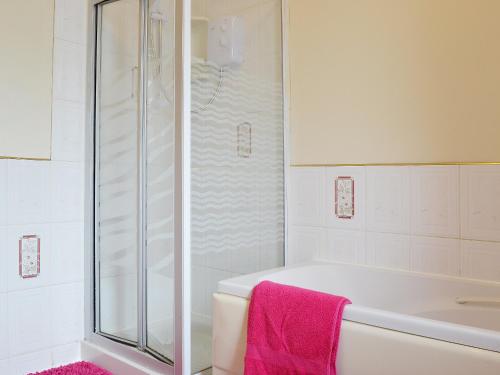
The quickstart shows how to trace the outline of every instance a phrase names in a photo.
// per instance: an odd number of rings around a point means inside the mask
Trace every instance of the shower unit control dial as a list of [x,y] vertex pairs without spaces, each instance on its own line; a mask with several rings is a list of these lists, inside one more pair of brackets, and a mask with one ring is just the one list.
[[208,60],[222,67],[227,66],[238,66],[243,62],[244,58],[243,54],[244,32],[244,25],[242,17],[232,16],[227,16],[210,21],[208,28]]

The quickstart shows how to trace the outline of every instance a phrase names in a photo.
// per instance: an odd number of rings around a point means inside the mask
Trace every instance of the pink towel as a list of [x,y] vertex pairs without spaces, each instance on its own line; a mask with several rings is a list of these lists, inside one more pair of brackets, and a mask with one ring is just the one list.
[[300,288],[264,281],[257,285],[253,290],[249,309],[247,343],[245,359],[245,375],[297,375],[301,374],[322,375],[336,375],[335,364],[343,309],[350,301],[346,298]]

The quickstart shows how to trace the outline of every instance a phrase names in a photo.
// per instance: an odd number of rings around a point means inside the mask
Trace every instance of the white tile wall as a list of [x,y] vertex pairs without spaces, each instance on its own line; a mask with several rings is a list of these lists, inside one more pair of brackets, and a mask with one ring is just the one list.
[[63,161],[71,161],[75,162],[80,161],[83,154],[84,144],[84,131],[85,107],[83,104],[61,100],[56,100],[53,106],[52,121],[52,159]]
[[290,238],[288,250],[288,256],[287,260],[288,264],[296,264],[308,261],[318,257],[322,253],[324,252],[324,248],[326,244],[326,233],[325,229],[321,228],[307,227],[291,226],[290,233]]
[[80,343],[74,343],[55,347],[52,351],[52,366],[55,367],[61,366],[69,363],[73,363],[79,361],[81,357],[80,348]]
[[[79,0],[56,0],[54,58],[54,82],[52,144],[52,161],[0,160],[0,375],[21,375],[80,360],[79,342],[83,337],[83,209],[83,181],[84,107],[86,2]],[[41,271],[38,278],[22,279],[18,274],[18,237],[27,234],[35,234],[41,237]]]
[[325,214],[324,209],[325,205],[324,198],[325,185],[324,187],[325,175],[325,169],[320,168],[292,168],[290,175],[290,193],[289,206],[290,224],[306,226],[323,226]]
[[83,336],[83,283],[79,283],[56,285],[50,289],[50,301],[51,335],[52,345],[68,344],[78,342]]
[[8,329],[9,325],[7,305],[7,293],[0,293],[0,339],[0,355],[0,360],[7,359],[9,356],[9,342],[6,338],[8,337]]
[[410,175],[408,167],[374,167],[372,168],[367,168],[367,225],[368,231],[403,234],[408,234],[410,231],[410,212],[409,208],[410,184],[409,177]]
[[425,167],[411,168],[411,198],[412,206],[411,210],[412,226],[412,233],[417,235],[438,236],[454,238],[458,238],[460,229],[459,218],[459,166],[434,166],[432,167]]
[[83,236],[83,225],[79,222],[73,223],[57,223],[51,225],[51,246],[52,260],[51,264],[52,280],[57,280],[62,283],[78,282],[84,279],[84,265],[82,255],[84,251]]
[[7,177],[7,195],[8,199],[7,210],[7,223],[11,225],[31,223],[43,223],[49,221],[50,196],[49,195],[50,184],[49,163],[40,161],[41,162],[18,160],[8,160]]
[[8,374],[10,370],[9,369],[9,361],[7,360],[0,360],[0,373],[3,374]]
[[51,201],[50,209],[52,222],[72,222],[77,221],[83,217],[83,169],[81,163],[53,161],[50,167],[50,193]]
[[83,16],[86,12],[87,2],[80,0],[55,0],[56,14],[54,25],[54,34],[56,38],[67,41],[83,45],[86,43],[86,20]]
[[[51,338],[51,311],[49,303],[49,288],[42,288],[40,289],[14,292],[8,294],[9,347],[10,349],[10,355],[14,356],[28,353],[51,347],[50,336]],[[65,302],[60,300],[59,305]]]
[[6,225],[7,221],[7,204],[8,200],[7,191],[7,160],[0,160],[0,226]]
[[367,264],[378,267],[407,270],[410,270],[410,237],[407,235],[403,235],[387,233],[379,233],[367,232]]
[[[310,167],[291,168],[290,193],[289,262],[307,261],[317,257],[333,261],[372,265],[372,266],[479,279],[500,281],[500,166],[435,166],[368,167]],[[336,217],[334,211],[334,179],[339,176],[351,176],[355,182],[355,215],[353,219],[341,219]],[[318,243],[322,244],[318,255],[317,249]]]
[[81,103],[83,98],[85,83],[85,45],[66,41],[55,37],[54,44],[54,49],[53,96],[55,100],[60,100],[71,101]]
[[471,278],[500,281],[500,243],[496,242],[470,241],[465,240],[461,242],[462,260],[462,272],[463,276]]
[[411,267],[412,271],[429,273],[444,274],[454,276],[459,276],[460,272],[460,242],[458,239],[448,238],[416,237],[411,238]]
[[468,239],[496,241],[500,241],[500,198],[500,166],[494,165],[492,166],[466,166],[461,169],[461,179],[460,183],[461,193],[461,221],[463,238]]
[[7,262],[5,261],[7,257],[7,227],[0,227],[0,259],[3,261],[0,261],[0,294],[7,292]]
[[355,263],[362,264],[366,263],[366,234],[362,231],[354,231],[333,229],[329,229],[327,235],[327,244],[325,248],[326,251],[322,254],[322,258],[334,261],[348,263]]
[[14,357],[9,361],[9,365],[10,371],[9,375],[25,375],[31,373],[48,369],[52,366],[52,360],[51,351],[47,350],[35,352],[25,355]]

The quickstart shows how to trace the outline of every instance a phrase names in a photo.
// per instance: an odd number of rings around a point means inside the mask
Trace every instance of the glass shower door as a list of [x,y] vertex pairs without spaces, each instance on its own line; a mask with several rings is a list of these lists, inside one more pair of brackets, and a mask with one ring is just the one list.
[[175,13],[175,4],[173,0],[149,0],[149,17],[147,27],[147,62],[146,113],[147,120],[146,133],[146,184],[145,188],[146,196],[145,206],[147,227],[145,236],[146,244],[146,322],[146,346],[160,357],[173,359],[174,351],[174,302],[175,266],[174,262],[175,232],[174,208],[175,200],[175,97],[174,93],[175,81],[175,26],[172,18]]
[[[177,177],[182,169],[179,135],[182,124],[179,114],[182,90],[175,74],[181,62],[175,52],[180,50],[176,30],[179,26],[176,13],[180,0],[108,0],[95,3],[96,32],[95,60],[94,189],[94,284],[95,316],[93,322],[95,334],[132,346],[168,364],[173,365],[175,345],[182,346],[182,337],[174,336],[174,326],[182,321],[179,311],[175,311],[176,303],[182,306],[183,284],[175,282],[183,273],[177,267],[183,260],[181,214],[178,209],[182,196],[182,188]],[[181,362],[175,369],[176,374],[183,370]]]
[[140,0],[122,0],[104,4],[99,7],[99,21],[97,57],[96,120],[95,217],[95,247],[98,260],[96,267],[96,284],[98,288],[96,330],[104,335],[132,343],[138,343],[138,321],[137,310],[139,229],[139,165],[138,161],[140,129],[139,125],[140,111],[139,78],[140,52]]

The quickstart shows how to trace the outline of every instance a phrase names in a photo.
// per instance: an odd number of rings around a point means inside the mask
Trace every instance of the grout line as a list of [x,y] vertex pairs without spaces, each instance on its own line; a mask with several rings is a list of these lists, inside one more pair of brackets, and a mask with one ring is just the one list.
[[458,186],[457,190],[458,198],[458,214],[457,212],[459,229],[458,233],[459,239],[459,267],[458,274],[460,277],[464,277],[463,273],[464,269],[463,258],[464,260],[463,253],[463,236],[462,229],[463,231],[462,224],[462,182],[461,184],[462,178],[462,167],[458,167]]

